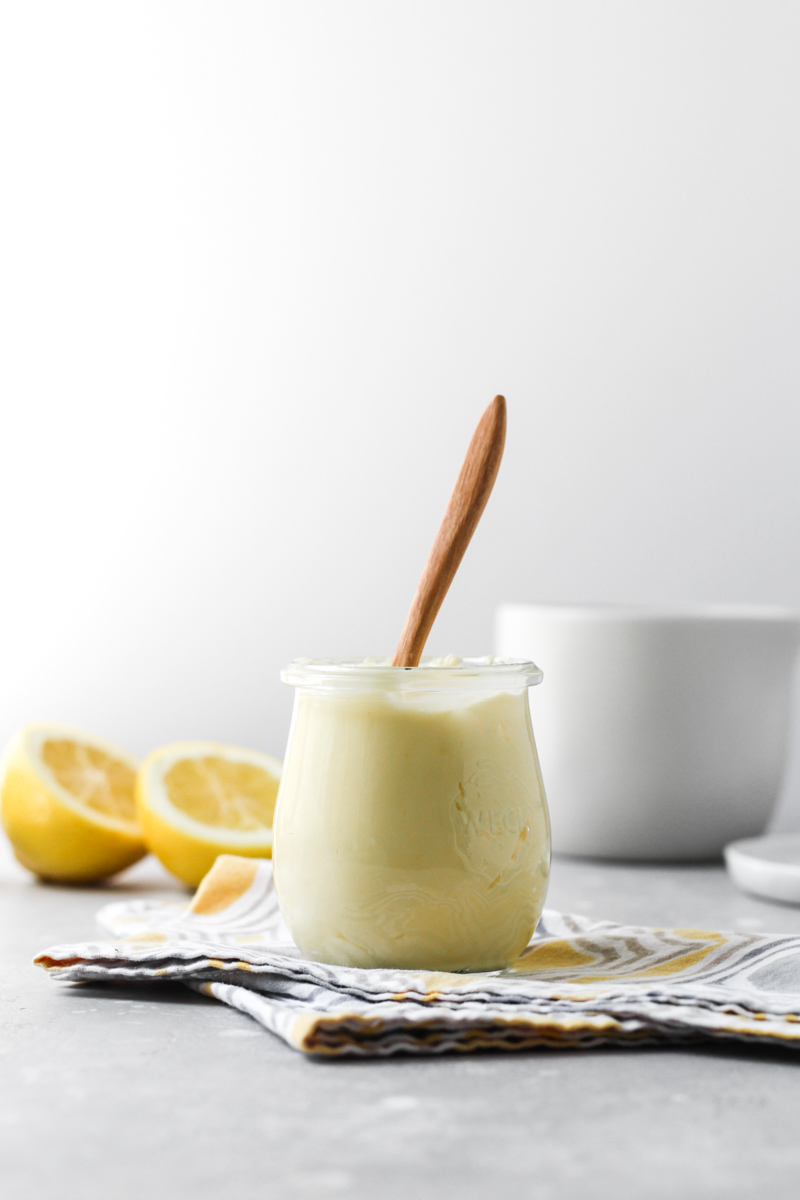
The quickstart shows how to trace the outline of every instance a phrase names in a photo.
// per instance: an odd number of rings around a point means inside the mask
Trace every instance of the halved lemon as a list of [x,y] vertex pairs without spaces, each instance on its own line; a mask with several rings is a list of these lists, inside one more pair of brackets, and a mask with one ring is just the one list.
[[221,853],[252,857],[272,857],[272,823],[282,767],[281,761],[261,752],[205,742],[186,742],[165,746],[150,754],[141,765],[136,784],[137,815],[148,846],[168,870],[190,886],[196,887]]
[[19,862],[41,877],[63,882],[89,883],[112,875],[142,858],[147,849],[135,818],[134,788],[138,761],[122,750],[67,727],[53,724],[28,725],[16,734],[4,752],[0,788],[0,818]]

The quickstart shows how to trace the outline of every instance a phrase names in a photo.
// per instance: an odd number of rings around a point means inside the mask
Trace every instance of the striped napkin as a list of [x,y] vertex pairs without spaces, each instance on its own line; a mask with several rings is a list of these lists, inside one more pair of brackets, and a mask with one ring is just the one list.
[[54,978],[66,981],[178,981],[243,1011],[295,1048],[311,1055],[385,1056],[397,1053],[438,1054],[453,1050],[588,1047],[609,1043],[637,1044],[713,1037],[800,1047],[800,936],[724,933],[695,929],[650,929],[546,911],[529,946],[513,966],[499,972],[460,974],[384,969],[368,970],[319,964],[303,958],[281,920],[269,861],[221,856],[190,903],[139,900],[109,904],[97,916],[114,940],[50,947],[34,960]]

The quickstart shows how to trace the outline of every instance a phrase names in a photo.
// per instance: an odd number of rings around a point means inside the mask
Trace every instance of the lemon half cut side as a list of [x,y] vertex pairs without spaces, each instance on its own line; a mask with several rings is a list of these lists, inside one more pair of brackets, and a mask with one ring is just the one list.
[[147,844],[165,867],[190,887],[196,887],[221,854],[255,857],[271,857],[273,817],[282,767],[281,760],[257,751],[207,742],[183,742],[162,747],[148,756],[141,765],[136,782],[136,810]]
[[138,761],[123,750],[66,726],[40,723],[23,727],[6,747],[0,772],[0,817],[17,859],[27,868],[47,880],[72,883],[90,883],[111,876],[143,857],[147,850],[135,816],[134,787]]

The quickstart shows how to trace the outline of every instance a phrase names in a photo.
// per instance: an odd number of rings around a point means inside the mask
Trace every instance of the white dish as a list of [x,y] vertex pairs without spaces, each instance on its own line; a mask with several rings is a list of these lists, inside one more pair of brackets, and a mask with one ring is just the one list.
[[495,649],[500,656],[532,658],[544,671],[544,681],[530,701],[551,817],[553,848],[558,852],[607,858],[652,859],[700,859],[720,856],[727,843],[765,832],[783,776],[790,717],[793,667],[800,639],[800,613],[766,606],[667,607],[503,605],[498,612]]
[[745,891],[763,897],[788,903],[800,904],[800,834],[778,834],[737,841],[727,846],[724,852],[727,868],[734,882]]

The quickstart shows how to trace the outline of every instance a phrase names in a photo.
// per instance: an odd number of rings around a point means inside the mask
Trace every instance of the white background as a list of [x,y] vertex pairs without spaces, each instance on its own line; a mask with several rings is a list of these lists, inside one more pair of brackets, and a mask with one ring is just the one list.
[[0,11],[0,392],[2,400],[0,659],[0,738],[31,718],[64,719],[140,751],[179,737],[214,738],[283,752],[291,699],[277,672],[294,655],[390,653],[474,424],[495,391],[509,399],[509,440],[497,488],[429,644],[433,652],[482,653],[491,649],[493,607],[502,600],[685,602],[764,601],[800,605],[800,6],[795,2],[419,2],[4,2]]

